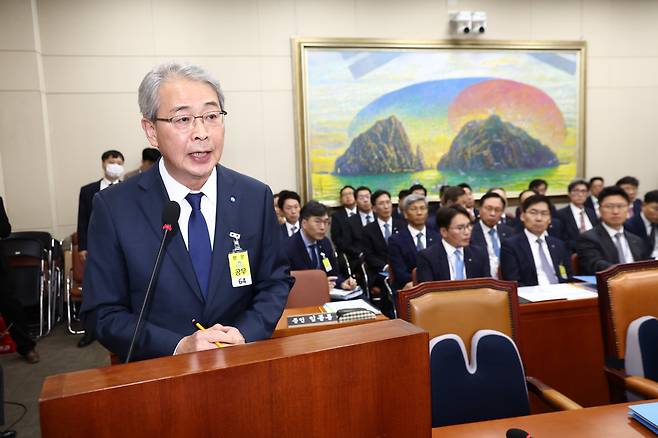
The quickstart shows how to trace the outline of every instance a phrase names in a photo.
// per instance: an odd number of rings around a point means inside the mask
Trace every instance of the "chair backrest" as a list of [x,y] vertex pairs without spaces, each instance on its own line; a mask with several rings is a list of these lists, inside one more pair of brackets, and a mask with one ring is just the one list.
[[627,331],[625,355],[625,366],[626,374],[634,376],[639,376],[658,381],[658,345],[658,319],[653,316],[644,316],[633,321],[629,326]]
[[570,258],[571,266],[572,271],[573,275],[580,275],[581,272],[580,265],[577,253],[573,253]]
[[422,283],[407,290],[398,292],[398,316],[428,331],[431,338],[449,333],[457,334],[464,342],[469,352],[472,337],[478,330],[485,329],[496,330],[519,342],[517,330],[518,324],[518,304],[517,287],[515,282],[498,280],[491,278],[480,278],[456,281],[436,281]]
[[75,283],[81,285],[83,281],[84,269],[85,265],[81,258],[79,254],[77,233],[73,233],[71,238],[72,244],[72,267],[71,265],[72,273],[72,278]]
[[623,368],[623,360],[625,356],[627,331],[630,323],[643,316],[650,315],[658,317],[658,261],[653,260],[616,265],[596,274],[602,332],[606,359],[609,365],[618,368]]
[[42,245],[38,240],[10,237],[1,241],[2,251],[3,254],[7,259],[9,266],[36,266],[40,265],[42,259],[44,259],[46,254]]
[[295,278],[295,282],[289,294],[286,308],[314,306],[320,306],[330,301],[329,288],[327,277],[324,271],[317,269],[311,270],[299,270],[291,271],[291,275]]

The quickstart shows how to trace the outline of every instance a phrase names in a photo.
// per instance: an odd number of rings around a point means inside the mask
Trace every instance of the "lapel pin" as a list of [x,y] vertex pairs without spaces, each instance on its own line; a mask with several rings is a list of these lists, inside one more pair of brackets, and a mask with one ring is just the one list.
[[230,197],[230,202],[234,203],[236,200],[237,199],[233,196]]

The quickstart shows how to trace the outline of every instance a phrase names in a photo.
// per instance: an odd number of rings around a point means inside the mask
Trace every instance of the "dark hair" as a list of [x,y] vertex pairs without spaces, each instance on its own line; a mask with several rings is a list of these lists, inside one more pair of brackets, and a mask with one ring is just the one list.
[[339,192],[339,195],[342,196],[343,191],[346,189],[352,189],[354,195],[356,192],[356,191],[354,187],[350,185],[346,185],[342,187]]
[[399,202],[404,198],[410,194],[411,194],[411,191],[407,189],[403,189],[399,191],[398,196],[398,202]]
[[371,196],[371,204],[374,206],[378,198],[384,195],[387,195],[389,198],[390,200],[391,196],[390,193],[388,191],[379,189],[381,190],[376,190]]
[[548,188],[548,184],[546,180],[542,179],[534,179],[529,183],[528,188],[529,189],[535,191],[539,186],[544,185]]
[[622,188],[617,185],[611,186],[604,187],[598,196],[599,204],[602,204],[604,199],[607,197],[617,195],[621,196],[625,199],[627,203],[630,203],[630,199],[628,195]]
[[444,185],[446,184],[442,185],[441,185],[439,189],[439,194],[440,198],[443,198],[446,190],[451,186],[449,185]]
[[124,161],[126,160],[125,159],[123,155],[120,151],[116,150],[108,150],[103,153],[101,158],[103,162],[104,161],[110,158],[120,158]]
[[409,188],[410,193],[416,190],[421,190],[423,191],[425,196],[427,196],[427,190],[422,184],[418,183],[414,184]]
[[506,207],[506,203],[504,198],[497,193],[493,192],[488,192],[480,198],[480,206],[484,205],[485,200],[493,198],[499,199],[503,204],[504,209]]
[[153,163],[154,163],[161,157],[161,153],[158,149],[151,147],[147,147],[142,150],[142,161],[149,161]]
[[279,197],[277,201],[277,205],[279,209],[283,210],[283,206],[286,200],[291,199],[298,201],[301,205],[301,197],[296,192],[287,190],[283,190],[279,192]]
[[580,180],[575,180],[571,182],[568,186],[568,192],[570,192],[574,189],[579,185],[585,185],[588,191],[590,187],[590,184],[586,181],[582,179],[578,179]]
[[462,187],[458,186],[451,186],[446,189],[444,195],[444,202],[449,203],[453,203],[457,201],[459,197],[460,197],[466,194],[466,193]]
[[300,215],[301,219],[308,219],[311,217],[322,217],[328,214],[328,208],[323,204],[315,200],[311,200],[306,204],[302,207]]
[[546,203],[550,212],[552,205],[550,200],[546,195],[535,194],[524,200],[521,206],[521,211],[525,212],[530,206],[540,203]]
[[636,178],[632,176],[624,176],[617,181],[615,185],[620,186],[626,184],[632,185],[636,187],[640,186],[639,185],[639,180]]
[[468,183],[464,182],[461,183],[456,186],[463,188],[464,189],[469,189],[472,193],[472,188]]
[[372,192],[370,188],[366,186],[359,186],[355,191],[355,196],[361,191],[368,191],[369,194],[372,194]]
[[602,177],[598,176],[594,176],[589,179],[589,181],[590,187],[595,181],[599,181],[604,182],[604,179]]
[[453,205],[449,207],[442,207],[437,210],[436,216],[436,220],[438,228],[449,228],[450,225],[454,217],[460,214],[464,215],[468,218],[470,223],[470,216],[466,209],[459,205]]
[[644,202],[645,204],[650,203],[658,203],[658,190],[654,190],[647,192],[644,197]]

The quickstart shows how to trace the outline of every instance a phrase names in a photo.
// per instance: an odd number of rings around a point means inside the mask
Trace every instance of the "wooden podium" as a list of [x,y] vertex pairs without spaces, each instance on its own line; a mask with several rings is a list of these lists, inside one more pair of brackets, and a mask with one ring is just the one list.
[[299,436],[329,437],[346,436],[429,437],[431,433],[428,333],[401,320],[391,320],[252,343],[245,345],[47,377],[44,383],[40,399],[41,430],[44,437],[118,437],[123,436],[220,437]]

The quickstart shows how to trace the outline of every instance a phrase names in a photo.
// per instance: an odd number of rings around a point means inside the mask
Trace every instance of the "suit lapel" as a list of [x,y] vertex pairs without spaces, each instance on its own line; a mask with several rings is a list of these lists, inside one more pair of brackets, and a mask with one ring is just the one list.
[[531,273],[536,280],[537,276],[537,268],[534,262],[534,257],[529,243],[527,237],[524,232],[523,238],[520,239],[520,245],[522,250],[525,254],[525,258],[532,263],[528,263]]
[[643,259],[643,255],[640,251],[642,249],[633,244],[632,240],[629,237],[629,233],[627,233],[624,229],[624,234],[628,243],[629,248],[633,257],[634,262],[635,261],[639,261]]
[[618,254],[617,249],[609,234],[603,226],[600,226],[597,230],[601,243],[602,247],[607,254],[607,258],[614,264],[616,264],[620,262]]
[[[162,238],[162,222],[161,213],[168,199],[167,193],[159,173],[158,166],[152,166],[152,169],[144,173],[139,184],[143,191],[141,192],[139,205],[158,241]],[[179,229],[177,231],[168,244],[165,256],[170,258],[180,271],[183,277],[190,287],[202,302],[203,298],[192,264],[190,257]]]
[[465,270],[466,278],[472,278],[473,276],[473,254],[469,246],[465,246],[467,247],[464,247],[464,258]]
[[560,260],[558,257],[556,244],[554,240],[548,236],[546,240],[549,251],[550,256],[553,263],[554,270],[558,278],[558,279],[563,278],[560,272],[559,265],[560,267]]

